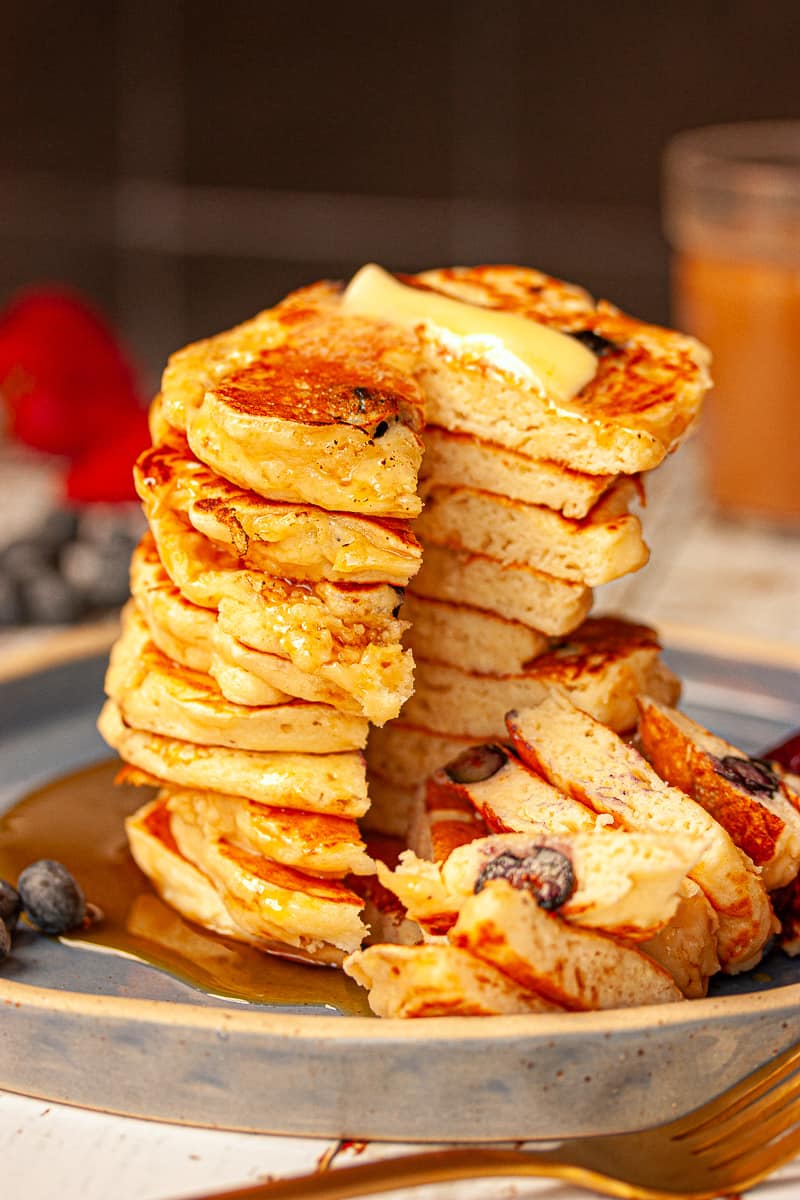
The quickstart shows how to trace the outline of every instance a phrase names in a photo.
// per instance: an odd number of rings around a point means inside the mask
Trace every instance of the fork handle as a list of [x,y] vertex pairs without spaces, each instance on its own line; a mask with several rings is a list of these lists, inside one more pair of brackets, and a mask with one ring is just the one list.
[[197,1197],[192,1200],[348,1200],[359,1196],[381,1194],[401,1189],[462,1179],[513,1176],[542,1176],[562,1179],[623,1200],[671,1200],[676,1194],[632,1186],[589,1169],[564,1163],[544,1152],[522,1151],[468,1147],[412,1154],[269,1182]]

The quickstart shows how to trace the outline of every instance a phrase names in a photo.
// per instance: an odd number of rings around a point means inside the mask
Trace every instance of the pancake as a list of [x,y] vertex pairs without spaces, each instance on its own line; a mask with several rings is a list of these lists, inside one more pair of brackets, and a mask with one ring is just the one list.
[[[709,353],[695,339],[630,318],[606,302],[596,303],[584,290],[528,268],[509,266],[441,268],[402,278],[403,283],[421,291],[418,304],[405,288],[402,296],[373,268],[365,268],[346,290],[344,303],[354,312],[388,320],[400,319],[420,337],[419,379],[424,392],[427,422],[446,429],[472,434],[535,458],[553,460],[586,474],[633,474],[657,466],[694,425],[710,381],[708,373]],[[552,331],[575,336],[593,353],[589,362],[567,372],[576,388],[560,386],[558,362],[580,357],[561,341],[554,351],[555,372],[531,370],[501,335],[486,335],[498,314],[510,314],[522,327],[521,341],[525,342],[527,319],[535,324],[527,336],[539,341]],[[469,337],[426,319],[425,303],[433,311],[441,294],[475,307],[460,310],[458,324],[471,329]]]
[[653,630],[614,618],[589,619],[567,642],[533,660],[524,673],[493,676],[479,674],[417,656],[415,692],[403,708],[402,720],[447,735],[483,740],[505,737],[505,713],[509,707],[526,707],[543,699],[551,688],[562,687],[576,705],[619,733],[635,728],[638,712],[636,699],[642,693],[671,704],[679,695],[679,683],[660,658],[660,646]]
[[210,677],[177,664],[157,650],[139,613],[130,604],[123,613],[123,630],[111,653],[106,680],[106,693],[118,704],[126,722],[136,728],[196,743],[247,750],[329,753],[362,748],[366,744],[367,721],[327,706],[294,699],[270,706],[252,707],[237,705],[225,699]]
[[410,589],[413,594],[460,604],[468,597],[471,605],[510,620],[515,620],[550,636],[563,636],[573,631],[587,616],[592,604],[592,592],[585,584],[556,578],[525,564],[503,564],[483,554],[470,553],[425,544],[422,566]]
[[507,714],[508,728],[515,750],[525,762],[555,786],[599,812],[608,814],[629,831],[657,831],[669,836],[680,830],[682,836],[703,847],[703,855],[690,876],[705,893],[719,918],[718,953],[723,969],[731,973],[748,969],[759,961],[772,930],[774,920],[761,877],[749,859],[736,847],[727,832],[702,807],[684,793],[664,783],[641,755],[608,729],[575,707],[564,694],[552,692],[538,706]]
[[223,612],[235,613],[236,629],[247,617],[247,645],[288,659],[300,672],[317,674],[323,679],[353,696],[366,716],[378,724],[396,715],[412,687],[412,658],[399,644],[405,625],[394,615],[402,599],[396,589],[387,585],[299,583],[240,568],[239,562],[168,510],[149,513],[150,526],[163,567],[184,596],[194,604],[220,610],[220,624]]
[[[183,597],[164,571],[151,538],[147,536],[134,552],[131,565],[131,584],[137,610],[144,620],[153,643],[164,654],[183,666],[210,675],[215,681],[224,697],[234,703],[252,706],[270,706],[288,701],[294,693],[283,691],[218,651],[217,642],[220,636],[216,615],[213,611],[192,604]],[[317,696],[304,698],[325,699]]]
[[[595,861],[593,873],[605,902],[603,916],[607,933],[614,927],[667,970],[687,999],[706,996],[709,979],[720,967],[716,952],[718,919],[703,893],[691,879],[682,878],[675,889],[675,874],[650,873],[659,860],[664,865],[662,840],[674,844],[677,839],[648,834],[645,843],[631,842],[632,834],[608,838],[614,832],[612,816],[597,816],[591,809],[557,790],[519,762],[509,750],[496,744],[466,752],[427,779],[409,841],[419,858],[430,860],[424,866],[433,904],[425,923],[434,933],[445,932],[460,906],[442,880],[431,874],[434,863],[442,866],[442,875],[459,874],[459,858],[469,864],[471,851],[462,849],[478,840],[486,845],[489,832],[520,833],[540,843],[543,831],[556,844],[566,836],[572,844],[576,836]],[[698,858],[695,846],[677,844],[678,855]],[[648,859],[655,838],[655,861]],[[585,914],[577,917],[578,924],[586,924]],[[672,913],[662,925],[667,907]],[[419,890],[419,904],[425,893]]]
[[547,574],[594,587],[640,568],[648,561],[649,553],[644,543],[639,519],[627,511],[627,505],[637,494],[636,484],[627,479],[614,484],[583,520],[569,520],[553,510],[466,487],[431,486],[427,492],[425,509],[415,524],[415,530],[426,545],[433,543],[454,550],[486,555],[506,565],[529,565]]
[[359,947],[367,931],[359,915],[364,902],[341,882],[316,876],[278,863],[244,848],[222,835],[201,819],[185,820],[182,812],[170,811],[170,828],[179,852],[206,875],[219,893],[237,925],[254,936],[270,938],[313,954],[335,948],[346,953]]
[[170,813],[228,840],[255,854],[260,854],[275,862],[322,876],[342,877],[347,874],[372,875],[376,866],[367,853],[355,819],[269,807],[243,797],[204,791],[168,787],[161,790],[161,797],[166,800]]
[[163,415],[169,424],[185,432],[192,452],[218,474],[269,499],[308,503],[327,509],[396,517],[414,516],[421,508],[415,484],[421,456],[422,397],[414,375],[416,340],[398,328],[341,313],[337,286],[321,283],[292,294],[279,305],[224,333],[187,347],[171,357],[162,382]]
[[253,945],[262,950],[305,962],[328,964],[341,962],[343,954],[336,946],[319,944],[312,948],[292,945],[274,935],[273,925],[265,923],[259,928],[256,920],[251,921],[253,928],[247,928],[237,920],[232,906],[227,906],[225,893],[217,889],[208,876],[180,852],[172,832],[170,815],[165,800],[160,797],[143,807],[126,820],[126,831],[133,858],[165,901],[190,921],[216,933]]
[[265,499],[224,480],[185,451],[169,446],[155,446],[144,452],[138,462],[135,475],[142,499],[149,508],[167,506],[186,517],[195,529],[240,558],[242,564],[256,570],[300,580],[364,583],[385,582],[402,586],[417,572],[421,556],[420,546],[404,522],[333,513],[316,507]]
[[544,506],[562,513],[567,518],[582,519],[618,478],[613,475],[589,475],[572,470],[553,461],[532,459],[528,456],[474,436],[429,425],[422,434],[425,449],[420,474],[420,482],[423,492],[431,484],[470,488],[503,496],[529,504]]
[[795,879],[800,868],[800,798],[768,763],[751,759],[735,746],[716,736],[683,714],[651,700],[640,700],[639,735],[643,752],[663,779],[693,797],[726,829],[735,843],[760,869],[767,891],[786,886]]
[[481,875],[494,863],[536,861],[543,849],[569,861],[574,877],[574,888],[558,909],[559,916],[577,926],[596,929],[632,942],[644,942],[667,924],[678,909],[683,881],[702,851],[675,837],[608,830],[553,835],[540,825],[534,832],[494,834],[474,839],[454,848],[443,863],[429,862],[406,850],[394,872],[378,863],[378,879],[399,897],[412,920],[437,935],[452,927],[468,898],[480,889]]
[[474,742],[474,738],[443,735],[423,726],[416,726],[400,718],[381,729],[371,728],[368,741],[367,756],[370,772],[374,771],[387,780],[403,788],[412,789],[434,771]]
[[248,608],[243,615],[236,605],[222,601],[220,614],[191,603],[179,592],[161,565],[152,538],[148,533],[134,552],[131,567],[132,588],[137,606],[157,647],[179,663],[211,675],[226,698],[240,704],[267,705],[279,703],[293,696],[310,701],[332,705],[345,712],[366,715],[354,696],[317,675],[301,671],[287,659],[248,647],[230,633],[230,628],[240,632],[255,626],[257,639],[261,613]]
[[181,787],[238,795],[271,807],[293,809],[343,817],[362,817],[368,807],[364,756],[356,751],[331,754],[244,751],[198,744],[135,729],[126,723],[118,706],[109,699],[99,714],[98,727],[105,740],[125,761],[150,777]]
[[[597,815],[592,809],[557,789],[528,767],[505,745],[496,742],[471,747],[437,769],[425,781],[424,806],[430,820],[435,821],[442,812],[464,810],[471,815],[477,814],[486,826],[486,833],[531,833],[537,829],[544,829],[555,835],[590,833],[598,828]],[[442,855],[434,854],[433,859],[438,862]]]
[[130,569],[131,590],[138,611],[147,625],[151,638],[159,649],[177,662],[193,670],[208,673],[211,667],[213,634],[216,627],[216,615],[213,611],[193,604],[183,597],[164,570],[157,553],[152,537],[148,532],[133,552]]
[[369,833],[396,837],[403,840],[403,846],[407,836],[416,797],[416,786],[408,788],[392,782],[370,767],[368,774],[368,787],[370,802],[370,807],[361,822],[362,828]]
[[368,947],[348,957],[344,964],[344,971],[369,991],[369,1005],[378,1017],[407,1018],[450,1016],[486,1016],[561,1011],[558,1007],[520,986],[501,971],[464,950],[452,946],[436,945],[405,946],[383,944]]
[[453,944],[494,965],[516,983],[571,1011],[598,1010],[682,1001],[683,995],[666,970],[635,947],[624,944],[593,930],[577,927],[540,907],[528,892],[511,887],[505,880],[493,880],[478,894],[467,898],[449,938]]
[[399,615],[412,626],[405,639],[416,655],[483,673],[516,673],[549,648],[550,640],[543,634],[520,622],[512,621],[472,606],[428,598],[408,592]]

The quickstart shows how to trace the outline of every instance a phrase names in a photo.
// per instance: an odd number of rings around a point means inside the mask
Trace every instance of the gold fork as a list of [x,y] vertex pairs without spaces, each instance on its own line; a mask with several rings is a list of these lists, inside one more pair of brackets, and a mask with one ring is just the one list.
[[705,1200],[752,1187],[800,1151],[800,1043],[714,1099],[680,1119],[639,1132],[581,1138],[563,1142],[553,1151],[468,1147],[412,1154],[210,1195],[200,1200],[340,1200],[451,1180],[513,1176],[543,1176],[556,1178],[603,1194],[633,1200]]

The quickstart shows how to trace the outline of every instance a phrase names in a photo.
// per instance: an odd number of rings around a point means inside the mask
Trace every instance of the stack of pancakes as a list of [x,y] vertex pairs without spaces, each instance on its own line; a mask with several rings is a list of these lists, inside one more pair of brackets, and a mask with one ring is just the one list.
[[[468,744],[504,735],[504,712],[536,702],[553,684],[563,686],[581,707],[621,732],[635,724],[635,696],[642,691],[670,704],[678,692],[651,631],[616,620],[587,620],[594,586],[643,565],[647,557],[638,519],[628,511],[643,472],[658,464],[693,424],[708,381],[703,348],[690,339],[635,322],[577,289],[528,269],[501,267],[434,271],[400,281],[367,267],[345,288],[324,282],[302,290],[245,324],[173,355],[151,411],[152,446],[136,464],[136,483],[151,529],[133,557],[131,603],[110,665],[101,731],[127,762],[126,778],[159,786],[158,797],[128,822],[133,855],[167,900],[198,923],[281,954],[338,963],[367,933],[358,881],[374,871],[356,821],[385,833],[404,833],[415,785]],[[363,749],[371,722],[369,797]]]
[[405,359],[407,338],[338,311],[338,289],[324,284],[305,291],[234,331],[189,347],[172,358],[150,415],[153,445],[136,463],[135,480],[150,526],[132,561],[132,600],[124,612],[122,634],[112,653],[100,730],[126,761],[125,778],[158,787],[157,797],[129,819],[128,832],[135,859],[173,906],[201,925],[275,952],[313,961],[338,963],[364,940],[363,903],[345,879],[373,872],[356,821],[368,807],[364,755],[368,725],[395,716],[412,689],[412,658],[402,645],[401,590],[420,565],[420,548],[406,521],[422,507],[416,492],[422,416],[419,389]]
[[[426,422],[420,490],[426,505],[413,527],[423,546],[423,565],[411,585],[402,615],[412,623],[407,642],[415,651],[415,689],[399,720],[371,734],[368,750],[373,824],[400,834],[419,782],[468,743],[503,737],[507,709],[536,703],[554,683],[566,689],[583,709],[621,733],[636,726],[636,695],[642,691],[671,704],[677,697],[677,683],[662,664],[654,633],[619,620],[587,619],[595,587],[643,566],[649,558],[638,517],[628,510],[633,500],[644,499],[642,474],[658,465],[693,425],[708,380],[705,351],[692,339],[633,320],[605,303],[596,304],[583,290],[525,268],[487,267],[430,271],[406,280],[407,290],[447,296],[530,320],[565,335],[593,359],[591,378],[576,395],[556,402],[505,358],[465,337],[455,338],[429,324],[422,326],[419,376],[425,394]],[[350,285],[358,294],[381,283],[363,275]],[[404,302],[388,288],[379,298],[387,307]]]

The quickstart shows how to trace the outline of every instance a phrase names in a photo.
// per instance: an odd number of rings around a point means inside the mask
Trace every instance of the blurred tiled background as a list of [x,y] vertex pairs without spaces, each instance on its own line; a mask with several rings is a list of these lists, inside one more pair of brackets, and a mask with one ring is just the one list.
[[796,51],[800,9],[792,0],[762,4],[732,0],[663,3],[514,0],[408,0],[401,6],[353,0],[292,6],[236,0],[126,0],[55,5],[43,0],[5,6],[0,101],[3,123],[0,175],[0,302],[18,286],[41,280],[68,281],[84,289],[118,321],[152,382],[170,348],[230,323],[316,276],[345,274],[370,257],[404,269],[454,261],[505,260],[529,262],[574,279],[651,319],[667,319],[667,259],[658,220],[658,159],[665,139],[679,128],[721,120],[798,115]]

